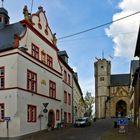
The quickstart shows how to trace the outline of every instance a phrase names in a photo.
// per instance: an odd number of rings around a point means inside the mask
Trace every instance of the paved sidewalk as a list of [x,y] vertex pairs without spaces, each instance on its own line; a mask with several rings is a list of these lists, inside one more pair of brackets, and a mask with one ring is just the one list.
[[134,125],[130,124],[126,127],[126,133],[122,134],[121,134],[118,132],[119,128],[112,128],[112,130],[106,133],[105,134],[102,138],[101,140],[140,140],[140,129],[137,129]]

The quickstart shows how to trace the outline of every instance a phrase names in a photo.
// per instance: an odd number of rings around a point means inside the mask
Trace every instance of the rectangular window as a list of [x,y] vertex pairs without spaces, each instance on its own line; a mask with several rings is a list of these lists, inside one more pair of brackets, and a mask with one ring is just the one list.
[[44,63],[46,63],[46,53],[43,51],[45,50],[41,51],[41,61]]
[[68,122],[71,123],[71,113],[68,113]]
[[64,69],[64,81],[67,82],[67,73]]
[[68,83],[70,86],[70,80],[71,82],[70,76],[68,73]]
[[67,112],[64,112],[64,123],[67,123]]
[[29,70],[27,70],[27,89],[34,92],[37,92],[37,74]]
[[59,121],[60,119],[60,111],[58,110],[56,110],[56,120]]
[[72,95],[68,94],[68,104],[71,105],[71,96]]
[[67,93],[68,92],[64,91],[64,103],[67,103]]
[[37,110],[36,106],[30,105],[28,105],[27,108],[27,121],[30,122],[36,122],[37,118],[37,113],[36,115],[37,111]]
[[52,68],[53,68],[53,58],[47,54],[47,65]]
[[4,67],[0,67],[0,89],[4,88],[5,86],[5,71]]
[[4,121],[5,114],[4,105],[3,103],[0,103],[0,121]]
[[32,43],[32,56],[37,59],[39,59],[39,47],[38,47]]
[[104,77],[100,77],[100,81],[104,81]]
[[56,83],[52,81],[49,81],[49,96],[53,98],[56,98]]

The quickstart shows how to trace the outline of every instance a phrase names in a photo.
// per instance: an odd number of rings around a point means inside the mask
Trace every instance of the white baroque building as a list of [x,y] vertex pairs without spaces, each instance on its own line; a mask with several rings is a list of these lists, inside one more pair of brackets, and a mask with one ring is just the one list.
[[[73,71],[68,64],[67,60],[63,59],[63,52],[59,51],[56,45],[56,38],[49,27],[45,12],[42,7],[39,7],[37,12],[29,16],[27,6],[24,6],[24,19],[19,22],[13,24],[9,24],[9,18],[7,10],[2,7],[0,10],[0,137],[15,137],[35,132],[46,129],[51,126],[51,127],[56,128],[61,123],[68,124],[72,123],[73,117],[72,107],[73,105]],[[6,124],[9,124],[7,129]]]

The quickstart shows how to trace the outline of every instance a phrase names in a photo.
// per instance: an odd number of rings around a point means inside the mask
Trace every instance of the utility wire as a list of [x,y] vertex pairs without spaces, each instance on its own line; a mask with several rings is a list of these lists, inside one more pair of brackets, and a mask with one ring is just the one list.
[[138,11],[136,12],[131,14],[123,17],[115,20],[113,21],[108,22],[94,27],[92,28],[87,29],[76,33],[65,36],[59,38],[56,40],[62,40],[63,39],[72,37],[77,35],[82,34],[86,32],[88,32],[95,29],[108,25],[113,23],[127,18],[135,15],[140,13],[140,11]]
[[[79,41],[89,39],[98,38],[102,38],[107,36],[105,35],[100,35],[96,36],[92,36],[91,38],[91,36],[87,38],[88,37],[84,38],[86,37],[74,39],[66,40],[60,40],[59,43],[61,43],[71,41]],[[135,34],[137,32],[125,32],[121,33],[116,33],[113,35],[126,35]]]

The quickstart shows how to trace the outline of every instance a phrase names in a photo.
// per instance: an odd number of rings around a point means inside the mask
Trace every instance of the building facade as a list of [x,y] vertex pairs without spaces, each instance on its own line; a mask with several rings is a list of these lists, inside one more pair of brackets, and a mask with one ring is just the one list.
[[[37,12],[29,16],[27,6],[25,6],[23,11],[24,15],[24,19],[19,22],[13,24],[9,24],[9,18],[8,13],[5,8],[0,8],[0,41],[0,62],[0,137],[14,137],[23,135],[46,129],[50,128],[48,127],[54,128],[58,127],[63,121],[66,123],[72,123],[72,112],[73,90],[73,71],[68,64],[63,60],[59,50],[56,45],[56,38],[49,27],[45,12],[42,7],[39,7]],[[8,122],[8,128],[5,127]]]
[[132,74],[131,79],[130,89],[131,97],[130,95],[131,107],[131,112],[133,119],[134,124],[139,128],[140,128],[140,33],[140,29],[139,27],[138,33],[136,45],[135,52],[134,56],[136,57],[136,55],[139,59],[139,60],[133,60],[131,63],[131,67],[132,65],[131,70],[132,73],[131,76]]
[[83,117],[86,110],[85,111],[85,106],[84,102],[83,95],[82,91],[78,82],[78,77],[77,73],[74,73],[73,76],[73,122],[74,124],[76,119],[77,120],[79,118]]
[[129,74],[118,74],[112,75],[111,72],[111,62],[103,58],[104,59],[99,59],[94,63],[95,79],[95,115],[97,119],[112,117],[117,117],[119,113],[120,114],[123,116],[125,116],[130,113],[129,112],[130,105],[129,100]]

